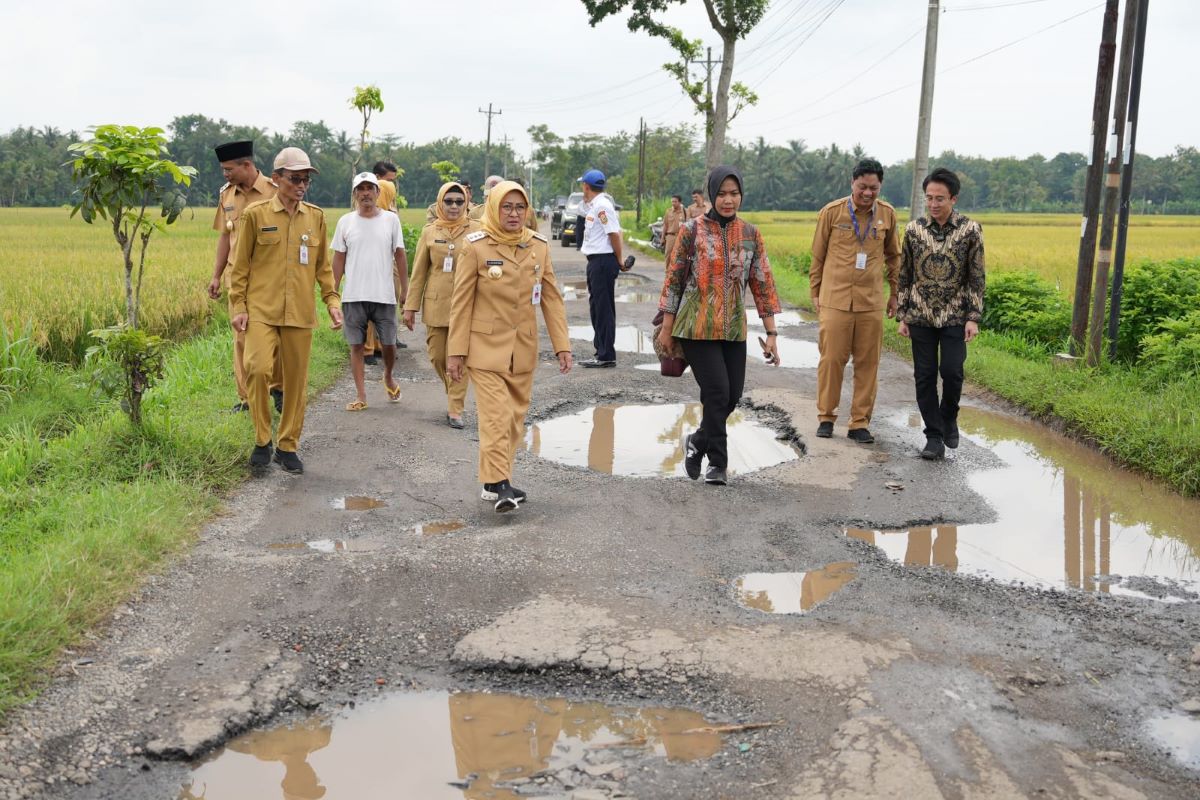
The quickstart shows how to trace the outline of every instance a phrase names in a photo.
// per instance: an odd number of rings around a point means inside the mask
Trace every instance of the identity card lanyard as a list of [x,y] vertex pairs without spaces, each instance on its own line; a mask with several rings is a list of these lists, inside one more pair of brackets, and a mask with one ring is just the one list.
[[864,234],[860,229],[854,207],[852,198],[848,200],[848,210],[853,223],[855,235],[860,247],[859,251],[856,256],[855,268],[861,270],[865,270],[867,266],[867,254],[865,250],[865,242],[868,235],[875,235],[875,217],[876,207],[873,203],[870,217],[868,221],[867,231]]

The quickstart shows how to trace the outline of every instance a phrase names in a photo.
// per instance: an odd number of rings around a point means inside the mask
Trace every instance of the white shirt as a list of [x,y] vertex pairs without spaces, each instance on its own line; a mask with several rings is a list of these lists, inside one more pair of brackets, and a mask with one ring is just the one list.
[[607,235],[611,233],[620,233],[621,229],[618,215],[610,198],[605,194],[598,194],[585,208],[585,221],[581,252],[585,255],[608,253],[615,252]]
[[333,237],[332,250],[346,254],[344,289],[341,298],[343,302],[373,302],[393,305],[397,303],[393,276],[395,252],[405,248],[400,221],[395,212],[380,210],[374,217],[364,217],[355,211],[348,212],[338,220]]

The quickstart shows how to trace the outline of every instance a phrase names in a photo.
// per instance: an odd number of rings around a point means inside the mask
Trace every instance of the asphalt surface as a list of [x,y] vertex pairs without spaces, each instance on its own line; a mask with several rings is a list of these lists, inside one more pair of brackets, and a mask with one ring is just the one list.
[[[47,692],[10,718],[0,740],[0,798],[177,798],[199,759],[244,731],[323,714],[335,718],[401,692],[512,692],[526,697],[693,709],[714,725],[768,724],[725,733],[711,756],[681,762],[634,748],[605,751],[616,767],[542,774],[498,796],[689,798],[909,797],[1200,797],[1196,775],[1146,734],[1147,718],[1179,708],[1200,693],[1200,616],[1194,603],[1165,603],[1069,591],[1035,591],[948,572],[900,566],[843,530],[993,521],[997,513],[967,486],[967,475],[996,466],[995,454],[966,441],[952,463],[917,459],[918,433],[886,420],[914,408],[909,365],[885,355],[871,447],[847,441],[842,420],[830,440],[815,439],[815,370],[749,366],[744,413],[792,440],[800,457],[712,487],[682,479],[613,476],[520,453],[513,481],[531,494],[521,511],[500,516],[477,497],[474,399],[461,432],[445,425],[443,392],[426,359],[419,326],[398,360],[404,399],[389,405],[375,369],[365,413],[343,412],[354,391],[348,376],[310,404],[302,449],[304,476],[272,471],[246,482],[186,556],[151,578],[85,649],[65,655]],[[695,382],[633,368],[654,356],[620,353],[618,369],[558,373],[544,336],[529,422],[580,412],[598,404],[663,405],[697,401]],[[854,577],[805,614],[767,614],[734,601],[737,577],[751,573],[809,572],[846,561]],[[583,259],[554,242],[552,251],[560,281],[583,277]],[[393,787],[389,797],[421,797],[385,761],[368,781]],[[651,303],[620,303],[619,322],[650,331]],[[328,791],[280,790],[269,797],[367,797],[338,789],[321,769]],[[633,273],[660,282],[661,262],[640,253]],[[374,497],[386,506],[340,511],[337,498]],[[567,303],[571,325],[588,325],[585,299]],[[816,341],[815,324],[788,329],[790,337]],[[592,356],[588,342],[576,341],[576,360]],[[447,522],[444,534],[416,527]]]

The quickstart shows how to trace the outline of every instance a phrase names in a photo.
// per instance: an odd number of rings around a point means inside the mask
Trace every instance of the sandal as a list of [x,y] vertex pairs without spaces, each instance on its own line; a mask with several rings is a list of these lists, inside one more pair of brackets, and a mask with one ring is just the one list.
[[366,402],[356,400],[346,405],[345,409],[346,411],[355,412],[364,410],[368,408],[368,406]]
[[388,387],[385,380],[384,384],[385,390],[388,396],[389,401],[395,403],[400,401],[402,392],[401,388],[398,384],[395,389]]

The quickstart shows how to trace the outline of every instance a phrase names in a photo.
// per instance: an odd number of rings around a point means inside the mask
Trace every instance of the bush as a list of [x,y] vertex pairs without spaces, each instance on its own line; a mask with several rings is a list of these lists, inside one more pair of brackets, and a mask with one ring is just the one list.
[[1140,341],[1141,362],[1149,376],[1156,381],[1168,382],[1200,374],[1200,310],[1194,310],[1181,318],[1162,321],[1159,325],[1159,332],[1145,337]]
[[1048,348],[1059,348],[1070,333],[1071,308],[1053,284],[1032,272],[1009,272],[990,277],[985,292],[984,314],[981,326],[986,330],[1014,334],[1026,341]]
[[1136,361],[1143,356],[1142,341],[1160,332],[1160,327],[1165,321],[1184,319],[1193,309],[1200,308],[1200,259],[1180,259],[1166,261],[1144,262],[1134,265],[1126,272],[1122,300],[1121,317],[1117,340],[1119,358],[1129,361]]

